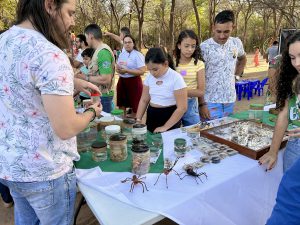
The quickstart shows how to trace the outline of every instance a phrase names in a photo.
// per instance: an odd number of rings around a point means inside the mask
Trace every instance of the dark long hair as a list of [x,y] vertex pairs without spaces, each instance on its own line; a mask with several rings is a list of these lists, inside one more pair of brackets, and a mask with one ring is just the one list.
[[282,54],[282,60],[280,68],[279,76],[277,84],[277,97],[276,101],[278,109],[282,110],[285,105],[285,101],[289,98],[293,96],[293,82],[296,77],[297,77],[298,73],[298,72],[294,67],[291,62],[291,59],[289,55],[289,49],[290,45],[298,41],[300,42],[300,32],[296,32],[291,35],[288,39],[286,43],[286,46]]
[[184,30],[179,34],[177,42],[175,46],[175,51],[176,63],[176,67],[178,66],[180,59],[181,55],[181,51],[178,47],[179,44],[186,38],[190,38],[196,40],[196,48],[193,54],[192,53],[192,58],[194,58],[194,64],[197,65],[199,59],[203,61],[201,53],[201,50],[199,44],[199,40],[196,34],[193,30],[187,30],[189,29],[185,30]]
[[133,39],[132,35],[128,34],[124,36],[123,40],[123,42],[125,38],[128,37],[131,39],[134,45],[133,49],[138,50],[136,46],[136,42],[134,38]]
[[[17,7],[16,13],[17,17],[16,24],[20,24],[26,20],[30,21],[35,29],[45,36],[47,40],[48,40],[60,48],[69,48],[69,43],[67,38],[67,34],[61,34],[54,20],[48,13],[45,7],[45,0],[19,0]],[[62,5],[69,0],[54,0],[58,14],[61,16],[61,11]]]
[[167,61],[168,61],[169,67],[174,70],[175,70],[174,63],[171,56],[163,49],[165,48],[150,48],[146,54],[145,59],[145,63],[147,64],[150,62],[158,64],[163,64]]

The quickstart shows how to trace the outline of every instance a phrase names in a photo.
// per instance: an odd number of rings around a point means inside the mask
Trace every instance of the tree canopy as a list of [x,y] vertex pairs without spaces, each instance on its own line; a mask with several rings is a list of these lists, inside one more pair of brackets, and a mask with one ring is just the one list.
[[[244,44],[245,48],[248,52],[253,51],[254,46],[258,46],[265,49],[273,40],[277,39],[281,28],[297,28],[300,24],[300,4],[299,0],[206,0],[119,0],[77,0],[76,23],[74,29],[77,34],[83,32],[84,27],[90,23],[97,23],[105,31],[109,31],[118,34],[121,27],[125,26],[129,27],[132,33],[136,38],[138,42],[138,47],[151,46],[165,46],[170,50],[174,48],[174,44],[180,31],[184,29],[192,29],[198,34],[200,34],[200,39],[205,40],[211,36],[211,29],[213,25],[213,19],[218,12],[225,9],[230,9],[234,11],[236,17],[234,35],[240,37]],[[17,0],[0,0],[0,29],[6,29],[13,24],[15,16],[15,11]],[[113,46],[118,44],[110,40],[106,40]]]

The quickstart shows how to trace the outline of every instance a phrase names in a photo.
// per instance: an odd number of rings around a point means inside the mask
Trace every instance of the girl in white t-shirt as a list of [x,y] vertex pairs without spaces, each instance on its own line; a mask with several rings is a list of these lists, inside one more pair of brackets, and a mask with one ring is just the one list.
[[181,75],[174,70],[174,65],[171,58],[165,52],[162,48],[150,48],[145,57],[145,62],[149,71],[149,73],[144,82],[142,96],[138,108],[136,116],[138,122],[141,120],[147,108],[147,117],[146,121],[147,129],[151,132],[161,132],[180,127],[181,123],[181,118],[187,109],[187,92],[186,85]]

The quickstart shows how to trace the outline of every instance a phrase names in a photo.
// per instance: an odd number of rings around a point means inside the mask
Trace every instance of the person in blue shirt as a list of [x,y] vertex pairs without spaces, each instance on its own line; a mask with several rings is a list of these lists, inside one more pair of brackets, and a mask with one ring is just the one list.
[[276,202],[271,215],[266,224],[267,225],[300,225],[300,159],[298,159],[293,165],[284,175],[280,183],[277,195]]

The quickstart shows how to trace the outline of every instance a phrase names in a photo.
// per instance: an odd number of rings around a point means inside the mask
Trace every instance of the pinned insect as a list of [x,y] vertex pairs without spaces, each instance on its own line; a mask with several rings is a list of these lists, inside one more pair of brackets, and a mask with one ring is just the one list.
[[166,178],[166,187],[168,188],[167,176],[173,171],[175,172],[177,176],[179,176],[180,179],[180,176],[177,171],[176,171],[173,169],[176,164],[178,161],[180,157],[177,157],[174,163],[173,164],[170,160],[166,159],[165,161],[165,165],[162,173],[160,173],[154,185],[156,185],[161,175],[164,174]]
[[[202,175],[206,177],[207,180],[207,174],[204,172],[197,173],[197,171],[194,171],[194,170],[193,166],[189,165],[186,165],[184,168],[184,169],[186,172],[186,175],[182,177],[180,177],[181,180],[187,176],[191,176],[194,177],[195,180],[197,184],[199,184],[197,180],[198,178],[203,184],[203,182],[200,177],[202,176]],[[185,173],[185,172],[184,172],[179,175],[179,176],[184,173]]]
[[129,192],[133,192],[133,190],[135,186],[136,185],[141,184],[143,189],[143,193],[144,193],[144,189],[147,189],[145,190],[149,191],[147,188],[146,183],[143,181],[141,180],[147,177],[138,177],[135,175],[134,174],[132,178],[125,178],[127,179],[120,181],[123,183],[127,183],[125,182],[131,181],[132,183],[131,182],[131,187]]

